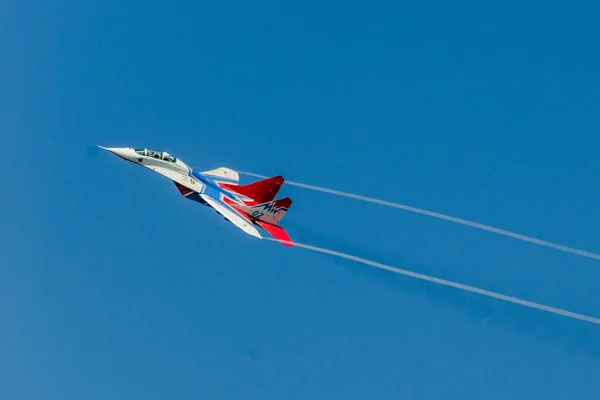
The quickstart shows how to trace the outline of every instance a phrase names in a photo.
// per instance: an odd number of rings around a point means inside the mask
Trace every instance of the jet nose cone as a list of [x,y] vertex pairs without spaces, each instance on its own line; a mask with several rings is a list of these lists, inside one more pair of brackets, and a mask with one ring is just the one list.
[[135,151],[131,148],[112,148],[100,146],[97,146],[100,148],[108,151],[114,154],[119,157],[128,161],[132,161],[135,157],[136,155]]

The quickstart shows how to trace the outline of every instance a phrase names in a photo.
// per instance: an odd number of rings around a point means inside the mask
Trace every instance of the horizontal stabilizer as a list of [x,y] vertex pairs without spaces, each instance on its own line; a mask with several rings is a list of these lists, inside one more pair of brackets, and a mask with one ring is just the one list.
[[270,224],[263,221],[256,221],[256,223],[284,245],[290,247],[294,247],[291,239],[287,233],[282,227],[275,225]]
[[254,200],[254,203],[265,203],[273,200],[284,182],[284,178],[280,175],[262,180],[246,185],[239,185],[223,183],[220,186],[230,191]]

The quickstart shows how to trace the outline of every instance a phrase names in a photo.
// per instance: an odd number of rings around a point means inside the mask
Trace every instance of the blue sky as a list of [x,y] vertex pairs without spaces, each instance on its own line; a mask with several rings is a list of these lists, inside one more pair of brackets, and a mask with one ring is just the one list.
[[[164,149],[201,170],[224,166],[339,189],[426,208],[594,252],[600,251],[600,160],[600,94],[597,5],[583,3],[513,2],[422,2],[402,5],[394,2],[216,2],[64,1],[58,3],[28,1],[0,3],[1,55],[0,126],[4,143],[0,235],[0,397],[13,399],[316,398],[597,399],[600,394],[600,328],[590,324],[419,281],[334,258],[255,239],[236,230],[213,213],[182,198],[172,183],[92,148],[94,144]],[[287,186],[281,191],[295,201],[283,224],[297,240],[600,318],[600,264],[596,261],[417,215]]]

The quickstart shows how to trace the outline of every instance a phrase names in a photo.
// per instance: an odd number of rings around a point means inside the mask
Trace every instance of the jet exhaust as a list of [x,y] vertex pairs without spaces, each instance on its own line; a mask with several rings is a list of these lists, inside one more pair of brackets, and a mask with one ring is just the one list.
[[[287,242],[297,247],[350,260],[406,276],[442,285],[504,301],[570,318],[584,321],[600,325],[600,318],[593,317],[537,303],[514,297],[479,288],[455,282],[434,277],[402,269],[348,254],[328,249],[296,242]],[[275,239],[269,238],[265,240],[276,241]]]
[[[460,224],[481,230],[523,241],[588,258],[598,260],[600,260],[600,254],[595,253],[558,244],[494,227],[440,213],[418,208],[411,206],[378,199],[360,195],[317,186],[287,180],[284,184],[305,188],[310,190],[317,191],[368,202],[403,210],[427,216]],[[249,172],[237,171],[241,174],[254,177],[264,178],[263,175],[256,174]]]

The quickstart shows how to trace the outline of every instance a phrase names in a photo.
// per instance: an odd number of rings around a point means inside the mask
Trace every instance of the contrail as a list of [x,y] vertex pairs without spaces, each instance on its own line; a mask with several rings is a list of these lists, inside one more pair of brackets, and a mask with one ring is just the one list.
[[[294,245],[298,247],[354,261],[407,276],[474,293],[516,304],[551,313],[600,325],[600,319],[541,304],[528,301],[521,299],[466,285],[409,271],[348,254],[318,247],[295,242],[286,242]],[[262,239],[279,242],[281,241],[271,238],[264,238]]]
[[[286,181],[285,184],[345,197],[356,199],[399,209],[440,219],[449,221],[482,230],[513,238],[519,240],[551,248],[561,251],[593,259],[600,260],[600,254],[590,252],[554,243],[505,230],[463,219],[435,212],[406,205],[359,195],[302,183],[290,181]],[[239,171],[239,173],[260,178],[267,178],[267,176],[247,172]]]

